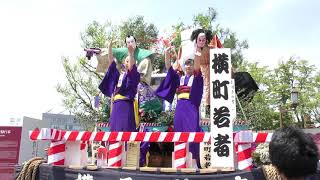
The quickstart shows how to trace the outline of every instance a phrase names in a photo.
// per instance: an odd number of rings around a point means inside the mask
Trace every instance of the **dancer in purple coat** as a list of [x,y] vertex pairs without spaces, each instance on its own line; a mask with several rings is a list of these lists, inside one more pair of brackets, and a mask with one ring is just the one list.
[[134,99],[137,92],[137,87],[140,80],[140,75],[137,70],[134,57],[134,52],[135,48],[132,44],[128,44],[128,55],[125,60],[123,64],[123,71],[119,72],[116,66],[112,52],[112,41],[108,47],[109,52],[108,56],[109,60],[109,66],[104,78],[99,86],[99,88],[103,94],[113,99],[111,110],[110,123],[110,131],[136,131],[135,115],[134,110]]
[[[165,62],[167,70],[168,70],[166,78],[164,79],[156,91],[157,96],[171,103],[172,103],[175,94],[177,93],[178,100],[177,102],[174,119],[174,132],[197,132],[202,131],[199,124],[200,117],[199,114],[199,107],[201,102],[203,91],[203,78],[200,69],[200,56],[196,53],[184,58],[185,61],[183,62],[185,69],[185,76],[180,76],[176,70],[171,66],[169,49],[167,49],[165,55]],[[196,159],[198,167],[200,167],[199,154],[199,143],[190,143],[189,147],[189,151],[193,154],[193,159]]]

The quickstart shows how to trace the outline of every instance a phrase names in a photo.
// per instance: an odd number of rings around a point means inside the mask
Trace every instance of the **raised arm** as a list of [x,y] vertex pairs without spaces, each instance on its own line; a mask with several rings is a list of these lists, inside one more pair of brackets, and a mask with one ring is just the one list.
[[200,70],[200,62],[201,54],[201,50],[202,49],[198,48],[196,50],[194,62],[194,71],[195,71],[199,72]]
[[120,74],[116,67],[116,63],[114,63],[112,51],[112,41],[111,41],[108,47],[108,56],[109,60],[108,64],[108,68],[104,77],[99,86],[99,88],[103,94],[109,97],[111,97],[114,92],[116,86],[118,82]]
[[109,60],[108,67],[111,65],[114,60],[114,58],[112,52],[112,40],[111,40],[108,46],[108,58]]
[[171,52],[170,54],[171,47],[167,48],[165,50],[165,64],[167,71],[171,66]]
[[171,67],[171,61],[170,48],[167,48],[165,51],[165,64],[168,71],[166,76],[164,80],[161,82],[155,93],[156,93],[157,96],[171,103],[172,103],[175,94],[180,82],[178,73],[172,68]]
[[128,51],[129,61],[128,66],[129,64],[129,71],[131,71],[134,64],[136,63],[134,57],[134,53],[135,49],[132,45],[128,45]]

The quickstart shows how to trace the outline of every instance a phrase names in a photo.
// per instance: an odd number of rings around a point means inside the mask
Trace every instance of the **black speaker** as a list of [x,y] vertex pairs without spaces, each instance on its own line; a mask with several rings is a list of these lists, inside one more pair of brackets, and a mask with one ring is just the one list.
[[254,96],[254,95],[258,90],[259,89],[255,81],[248,72],[237,72],[234,74],[235,84],[235,88],[236,94],[237,94],[239,99],[249,102],[251,101]]

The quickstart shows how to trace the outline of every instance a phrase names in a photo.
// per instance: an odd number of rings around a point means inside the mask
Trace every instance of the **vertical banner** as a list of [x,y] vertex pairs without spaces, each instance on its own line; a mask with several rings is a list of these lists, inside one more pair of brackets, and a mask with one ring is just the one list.
[[234,83],[231,78],[231,52],[229,48],[225,48],[221,49],[210,49],[210,88],[212,92],[210,93],[211,103],[210,113],[211,129],[211,168],[234,168],[234,157],[233,134],[233,122],[236,116],[235,109]]
[[14,166],[19,163],[18,162],[19,158],[19,153],[21,137],[22,127],[17,126],[17,127],[6,125],[8,126],[0,126],[0,174],[1,180],[12,180],[13,178],[14,170]]
[[208,142],[204,142],[200,143],[200,162],[201,168],[210,168],[211,164],[211,144]]

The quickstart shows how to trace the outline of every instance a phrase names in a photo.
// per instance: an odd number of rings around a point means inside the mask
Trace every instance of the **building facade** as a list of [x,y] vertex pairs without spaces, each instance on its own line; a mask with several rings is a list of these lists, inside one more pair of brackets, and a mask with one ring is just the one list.
[[43,113],[42,116],[42,121],[44,121],[48,124],[48,128],[51,128],[65,130],[70,130],[81,131],[85,130],[84,126],[82,126],[79,120],[73,115],[57,114],[47,113]]

